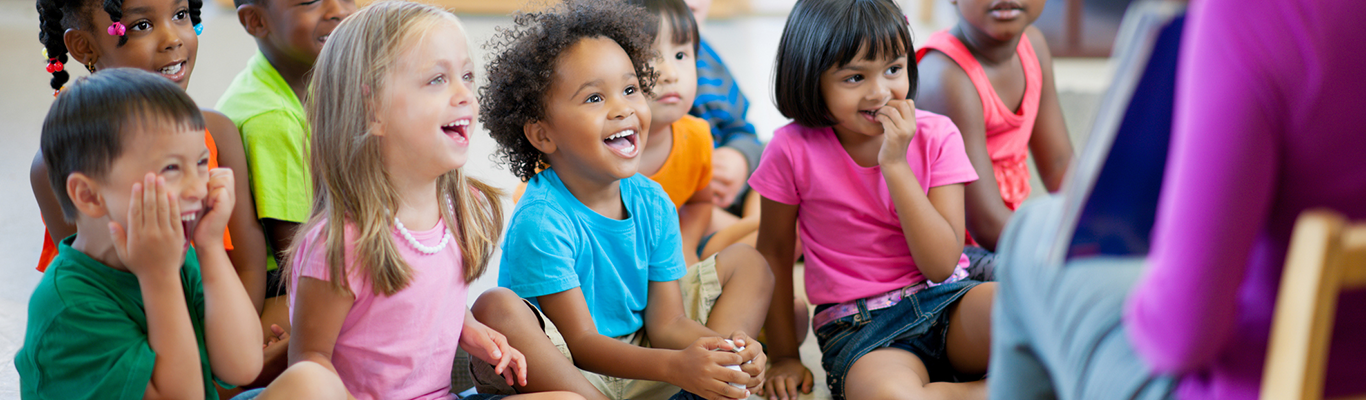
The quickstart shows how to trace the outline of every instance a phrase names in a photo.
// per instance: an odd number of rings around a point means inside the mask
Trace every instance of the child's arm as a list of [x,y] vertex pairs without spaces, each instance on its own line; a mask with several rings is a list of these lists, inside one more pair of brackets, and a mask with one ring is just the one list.
[[701,240],[710,224],[714,205],[712,188],[709,184],[701,190],[695,192],[678,210],[680,222],[681,239],[683,243],[683,254],[687,265],[695,265],[698,261],[698,250]]
[[227,252],[237,277],[248,293],[257,315],[263,311],[266,288],[266,248],[264,234],[256,218],[256,210],[250,187],[250,173],[240,135],[234,123],[223,114],[210,110],[203,110],[205,121],[218,149],[218,159],[220,166],[233,170],[236,179],[233,187],[236,201],[227,227],[231,234],[233,249]]
[[335,366],[331,362],[332,353],[346,317],[355,301],[355,296],[334,289],[330,282],[310,277],[300,276],[293,290],[294,302],[291,339],[289,350],[289,364],[293,365],[303,361],[314,361],[336,374]]
[[[726,346],[724,341],[720,336],[698,339],[682,350],[671,350],[660,348],[645,348],[624,343],[598,333],[581,290],[577,287],[563,292],[537,297],[543,312],[554,322],[574,355],[574,363],[580,368],[605,375],[631,379],[640,379],[666,382],[708,399],[735,398],[746,398],[746,391],[726,384],[727,382],[746,383],[750,378],[748,374],[728,369],[722,365],[739,365],[743,360],[739,354],[712,350]],[[665,333],[647,328],[651,335],[652,343],[662,347],[654,338]],[[670,282],[677,291],[677,282]]]
[[1036,28],[1031,26],[1026,29],[1026,40],[1030,41],[1036,52],[1042,71],[1041,97],[1037,117],[1031,135],[1029,146],[1043,184],[1049,192],[1056,192],[1060,189],[1073,155],[1073,150],[1062,113],[1054,80],[1054,70],[1050,52],[1043,34]]
[[465,316],[460,337],[460,347],[464,349],[471,355],[494,366],[494,372],[504,376],[508,385],[526,386],[528,382],[525,357],[522,353],[508,344],[506,336],[476,320],[472,312],[466,310]]
[[967,184],[965,188],[966,204],[966,227],[978,244],[989,251],[994,251],[1000,234],[1013,213],[1004,203],[986,144],[984,115],[981,98],[964,70],[943,53],[930,50],[919,62],[921,78],[915,104],[924,109],[949,117],[959,129],[967,155],[978,177],[976,181]]
[[151,378],[143,397],[149,399],[202,399],[205,389],[196,340],[181,279],[185,237],[180,219],[179,201],[166,190],[164,179],[148,172],[142,182],[133,184],[126,229],[115,222],[110,222],[109,227],[118,257],[129,271],[137,277],[143,298],[147,322],[147,334],[149,345],[156,355]]
[[210,171],[206,206],[209,211],[203,216],[194,234],[196,249],[200,261],[204,301],[204,318],[205,340],[211,368],[215,376],[231,385],[245,385],[254,381],[263,366],[263,353],[259,350],[262,342],[259,320],[224,248],[223,239],[224,227],[238,210],[234,208],[236,198],[234,170],[218,168]]
[[775,278],[773,296],[764,326],[767,337],[767,348],[772,365],[768,372],[763,392],[772,398],[785,399],[797,399],[799,388],[802,393],[810,393],[813,383],[812,373],[801,363],[791,307],[795,299],[793,281],[793,268],[795,256],[796,230],[798,206],[782,203],[763,197],[756,248],[769,264]]
[[42,157],[41,151],[35,155],[31,166],[30,175],[30,182],[35,199],[38,203],[43,221],[53,242],[58,243],[76,232],[76,226],[65,221],[63,212],[51,185],[48,175],[48,169]]
[[950,277],[962,254],[964,239],[963,186],[955,184],[930,188],[928,196],[912,171],[906,158],[906,152],[917,128],[913,100],[893,100],[877,112],[877,118],[884,128],[884,142],[877,157],[896,208],[909,249],[918,269],[930,281],[941,282]]

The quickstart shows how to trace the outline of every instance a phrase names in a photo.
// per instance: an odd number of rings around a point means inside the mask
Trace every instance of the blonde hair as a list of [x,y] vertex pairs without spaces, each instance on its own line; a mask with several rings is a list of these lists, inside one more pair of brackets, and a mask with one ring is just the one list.
[[[409,285],[413,273],[393,241],[394,217],[389,210],[398,210],[400,199],[383,164],[381,137],[370,134],[387,78],[402,51],[420,41],[423,34],[442,22],[461,24],[453,14],[432,6],[402,1],[387,1],[371,4],[343,21],[329,38],[315,64],[310,79],[306,112],[312,132],[310,158],[314,195],[311,217],[297,232],[287,255],[286,268],[292,268],[311,232],[323,225],[316,242],[325,243],[328,271],[334,289],[350,294],[344,256],[346,227],[350,222],[356,227],[354,263],[355,274],[368,278],[376,294],[392,295]],[[460,168],[443,175],[437,180],[439,209],[447,227],[454,233],[453,242],[460,247],[466,282],[471,281],[484,273],[502,229],[501,193],[489,185],[464,175]],[[293,277],[287,269],[285,277]]]

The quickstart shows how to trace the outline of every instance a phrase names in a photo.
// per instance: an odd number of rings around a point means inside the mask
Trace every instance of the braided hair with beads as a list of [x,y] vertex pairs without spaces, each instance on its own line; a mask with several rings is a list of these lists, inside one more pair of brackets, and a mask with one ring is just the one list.
[[[40,29],[39,38],[44,47],[44,55],[47,59],[48,70],[53,76],[50,82],[52,89],[59,91],[71,77],[64,69],[64,65],[68,60],[68,50],[64,41],[64,34],[67,29],[79,29],[102,34],[104,30],[95,28],[92,24],[89,12],[93,12],[95,3],[99,1],[103,11],[107,13],[113,22],[118,23],[122,17],[123,0],[37,0],[36,5],[39,16]],[[201,22],[201,10],[204,0],[187,0],[189,14],[193,25],[199,26]],[[125,45],[128,39],[126,35],[120,35],[118,46]]]

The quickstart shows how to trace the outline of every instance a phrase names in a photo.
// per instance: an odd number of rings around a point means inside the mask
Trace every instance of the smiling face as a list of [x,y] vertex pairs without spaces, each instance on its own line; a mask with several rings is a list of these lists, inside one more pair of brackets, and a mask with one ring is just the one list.
[[468,53],[465,34],[454,21],[442,19],[429,29],[414,29],[414,36],[403,41],[412,44],[400,53],[393,67],[388,72],[379,97],[383,101],[378,105],[376,135],[383,137],[383,150],[386,169],[392,173],[411,173],[432,179],[463,166],[466,162],[472,123],[478,115],[478,105],[474,92],[474,64]]
[[357,8],[354,0],[264,0],[266,12],[265,17],[269,30],[265,43],[298,62],[310,65],[314,63],[327,38],[343,19],[356,12]]
[[657,96],[650,100],[651,120],[651,132],[656,132],[682,118],[691,109],[697,88],[697,79],[696,58],[694,52],[694,45],[691,40],[681,43],[675,43],[672,26],[664,17],[653,48],[660,56],[651,65],[659,75],[653,91]]
[[132,123],[125,129],[122,154],[115,158],[107,174],[101,179],[96,179],[96,191],[105,201],[107,214],[111,220],[126,228],[130,226],[127,219],[133,184],[142,182],[146,174],[151,172],[164,179],[167,191],[178,199],[187,247],[199,219],[205,212],[204,202],[207,195],[209,176],[208,161],[209,153],[204,141],[204,131],[192,129],[157,118],[151,118],[147,123]]
[[188,1],[184,0],[125,0],[123,4],[121,22],[126,28],[127,42],[120,47],[118,37],[105,33],[112,21],[102,8],[95,6],[90,14],[91,27],[90,38],[97,59],[96,68],[103,69],[124,67],[141,69],[160,74],[176,83],[183,89],[188,87],[190,76],[195,64],[198,42],[189,13]]
[[567,48],[556,61],[554,74],[546,100],[546,118],[539,123],[554,144],[552,150],[543,149],[554,167],[562,173],[576,174],[605,182],[627,178],[637,173],[640,153],[651,118],[651,111],[631,60],[625,51],[614,40],[599,37],[583,39]]
[[963,21],[981,33],[996,40],[1004,41],[1020,36],[1028,26],[1038,19],[1042,12],[1044,5],[1044,0],[957,0],[956,7]]
[[893,99],[905,99],[910,89],[910,81],[906,71],[908,59],[903,55],[893,58],[877,60],[865,60],[866,50],[865,48],[848,64],[841,67],[833,67],[821,74],[820,88],[830,115],[836,122],[834,129],[841,134],[854,133],[871,136],[882,135],[884,126],[874,118],[876,111]]

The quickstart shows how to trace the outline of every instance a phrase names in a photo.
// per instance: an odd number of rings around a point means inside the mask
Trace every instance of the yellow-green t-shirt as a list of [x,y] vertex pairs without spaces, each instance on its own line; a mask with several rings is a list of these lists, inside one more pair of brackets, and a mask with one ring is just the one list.
[[[287,222],[304,223],[308,220],[313,195],[308,163],[310,133],[301,102],[278,72],[259,51],[248,62],[246,69],[237,75],[215,107],[230,118],[240,131],[249,168],[252,193],[259,219],[274,219]],[[274,257],[269,257],[268,270],[275,270],[277,266]]]

